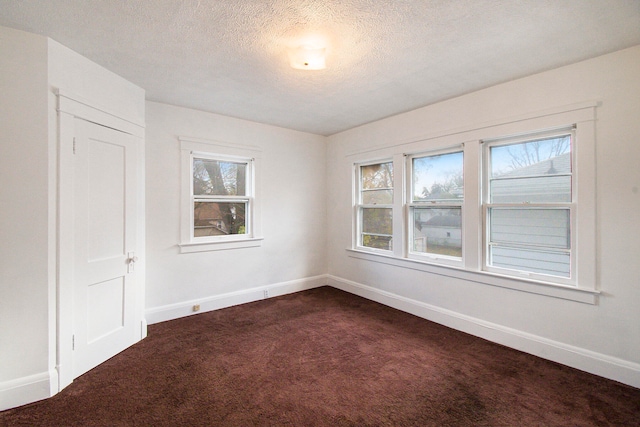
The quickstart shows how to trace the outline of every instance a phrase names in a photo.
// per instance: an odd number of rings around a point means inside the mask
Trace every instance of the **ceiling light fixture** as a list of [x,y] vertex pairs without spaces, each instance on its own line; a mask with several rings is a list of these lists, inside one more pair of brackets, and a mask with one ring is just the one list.
[[291,67],[295,69],[310,70],[321,70],[326,68],[326,48],[306,44],[295,47],[289,48],[289,59]]

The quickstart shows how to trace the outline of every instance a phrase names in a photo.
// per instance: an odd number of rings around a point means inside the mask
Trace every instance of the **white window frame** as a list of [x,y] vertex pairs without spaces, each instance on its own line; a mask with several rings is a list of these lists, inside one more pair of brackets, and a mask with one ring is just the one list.
[[[186,253],[221,250],[247,248],[261,246],[263,240],[260,224],[259,182],[256,178],[259,173],[260,157],[261,152],[258,148],[246,146],[226,144],[213,141],[179,137],[181,153],[181,241],[179,245],[181,253]],[[246,194],[242,196],[195,196],[193,192],[193,167],[194,159],[207,159],[247,164]],[[214,201],[247,203],[245,224],[247,233],[221,236],[194,236],[194,206],[199,199]]]
[[[394,159],[393,251],[376,252],[357,245],[357,211],[355,207],[359,186],[356,174],[352,173],[354,185],[353,236],[352,246],[346,248],[350,257],[504,288],[596,305],[600,293],[597,281],[596,232],[596,168],[595,155],[596,135],[595,124],[598,101],[588,101],[579,103],[439,132],[417,139],[393,143],[344,154],[351,165],[382,162],[378,159]],[[571,227],[573,272],[570,282],[550,276],[515,275],[508,271],[488,270],[484,268],[485,216],[483,212],[483,169],[486,165],[483,155],[483,142],[568,129],[574,127],[574,137],[572,151],[573,173]],[[412,256],[408,251],[409,239],[408,188],[410,178],[406,157],[463,146],[464,205],[462,216],[463,261],[456,265]]]
[[[464,181],[464,147],[459,145],[452,147],[406,155],[406,201],[405,218],[408,237],[406,243],[407,258],[432,263],[460,267],[464,267],[465,241],[465,228],[462,220],[465,216],[464,198],[467,195],[463,193],[463,198],[459,201],[413,201],[414,192],[413,173],[413,161],[417,158],[432,157],[449,154],[460,153],[463,155],[463,183]],[[460,209],[461,213],[461,241],[462,249],[461,258],[439,254],[414,251],[412,243],[414,240],[414,212],[416,208]],[[462,188],[466,188],[465,184]]]
[[[395,226],[393,218],[395,218],[394,209],[394,205],[398,195],[395,188],[396,176],[396,166],[391,158],[377,160],[358,163],[354,164],[354,182],[355,186],[354,197],[354,239],[353,243],[355,247],[361,250],[384,254],[393,254],[393,251],[398,241],[394,236]],[[393,168],[393,184],[391,188],[393,202],[390,204],[364,204],[362,201],[362,179],[361,168],[373,165],[385,164],[386,163],[391,163]],[[362,242],[363,228],[363,211],[368,208],[373,209],[391,209],[392,213],[392,233],[391,235],[392,249],[389,250],[364,246]]]
[[[483,158],[483,175],[482,180],[483,192],[483,270],[501,275],[528,278],[535,280],[551,282],[558,284],[574,286],[576,274],[575,250],[576,246],[576,234],[575,229],[577,207],[574,186],[576,178],[575,172],[576,168],[574,150],[576,145],[575,130],[573,126],[567,128],[544,132],[532,133],[515,137],[486,140],[482,142]],[[570,155],[571,159],[571,201],[567,202],[521,203],[492,203],[490,199],[490,176],[491,165],[490,152],[491,148],[540,140],[569,134],[571,141]],[[493,243],[490,238],[491,232],[490,210],[499,208],[512,209],[557,209],[569,211],[569,248],[564,250],[555,249],[556,251],[569,253],[570,273],[568,278],[495,266],[490,264],[490,254]],[[541,245],[540,250],[548,247]]]
[[[205,160],[212,160],[221,162],[242,164],[245,165],[245,194],[241,195],[198,195],[194,194],[193,178],[192,182],[190,195],[191,201],[191,213],[190,217],[192,222],[190,241],[195,242],[215,242],[223,240],[241,240],[252,235],[252,228],[253,188],[253,178],[254,158],[249,158],[225,156],[209,153],[191,152],[191,176],[193,177],[195,172],[194,167],[196,159]],[[246,206],[245,215],[245,233],[216,236],[195,236],[195,204],[200,202],[229,203],[243,204]]]

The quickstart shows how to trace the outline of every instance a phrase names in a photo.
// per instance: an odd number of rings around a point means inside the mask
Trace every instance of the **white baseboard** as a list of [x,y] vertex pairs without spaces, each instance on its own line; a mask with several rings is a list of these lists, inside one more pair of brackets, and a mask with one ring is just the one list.
[[[313,277],[265,286],[153,308],[146,310],[146,321],[151,324],[245,303],[306,290],[328,285],[342,290],[452,328],[543,358],[635,387],[640,389],[640,364],[635,363],[552,340],[468,316],[331,275],[321,275]],[[58,371],[45,372],[0,383],[0,411],[45,399],[56,394],[58,385]],[[194,304],[200,304],[200,311],[194,314],[193,309]],[[265,290],[268,294],[265,298]]]
[[[306,290],[327,285],[327,275],[318,276],[274,284],[198,299],[147,309],[145,314],[147,323],[152,324],[187,316],[224,308],[236,305]],[[201,310],[194,312],[193,310],[194,305],[199,305]]]
[[584,349],[496,324],[391,293],[338,277],[327,275],[327,281],[328,285],[385,305],[478,337],[549,360],[635,387],[640,389],[640,364]]
[[57,372],[54,370],[50,372],[44,372],[0,383],[0,411],[20,406],[48,398],[57,393]]

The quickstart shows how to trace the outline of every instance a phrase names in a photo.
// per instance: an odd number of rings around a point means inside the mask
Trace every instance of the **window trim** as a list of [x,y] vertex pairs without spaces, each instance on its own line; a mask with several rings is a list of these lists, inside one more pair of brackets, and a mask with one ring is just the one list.
[[388,254],[374,253],[352,248],[346,248],[349,257],[356,259],[412,270],[419,271],[485,285],[573,301],[586,304],[595,305],[600,291],[593,289],[582,288],[539,281],[528,278],[522,278],[501,275],[496,273],[459,267],[450,266],[406,258],[400,258]]
[[[462,221],[463,233],[463,265],[459,267],[423,260],[409,259],[406,249],[408,240],[406,225],[408,216],[403,200],[399,207],[397,199],[394,208],[394,240],[402,244],[394,243],[394,253],[376,253],[358,248],[353,240],[351,246],[346,249],[350,257],[458,278],[468,281],[591,304],[597,304],[599,292],[597,279],[596,212],[596,199],[595,124],[598,101],[587,101],[463,127],[435,132],[426,136],[363,149],[344,154],[351,165],[363,163],[370,159],[393,158],[396,172],[406,164],[402,159],[409,153],[421,153],[445,149],[461,144],[464,148],[464,200],[465,208]],[[572,262],[576,262],[574,283],[570,285],[527,277],[518,277],[483,270],[483,230],[484,218],[482,206],[482,170],[484,166],[481,141],[570,128],[575,125],[575,145],[573,149],[573,198],[579,209],[573,209],[572,238],[575,237],[574,256]],[[407,190],[405,184],[409,176],[405,168],[402,177],[395,176],[395,194],[401,194],[406,200]],[[402,240],[396,240],[398,234]]]
[[[256,147],[228,144],[207,140],[179,137],[181,156],[181,238],[179,245],[180,253],[187,253],[257,247],[262,245],[263,238],[261,234],[259,184],[258,180],[261,150]],[[234,197],[217,196],[213,199],[248,200],[249,204],[247,211],[247,234],[223,236],[194,237],[194,204],[197,197],[193,195],[193,158],[200,158],[238,162],[236,161],[247,162],[247,196]]]

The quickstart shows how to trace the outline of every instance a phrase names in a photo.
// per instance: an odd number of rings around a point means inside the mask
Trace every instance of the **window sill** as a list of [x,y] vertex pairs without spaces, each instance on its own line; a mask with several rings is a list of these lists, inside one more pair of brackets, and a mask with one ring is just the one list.
[[587,289],[534,280],[501,275],[484,271],[474,271],[452,266],[434,264],[406,258],[398,258],[390,255],[349,248],[347,248],[350,257],[358,259],[426,272],[443,276],[456,278],[468,281],[541,295],[595,305],[600,292],[594,289]]
[[264,238],[262,237],[257,237],[255,238],[246,238],[234,240],[225,240],[213,242],[182,243],[178,245],[180,249],[180,254],[189,253],[211,251],[226,250],[247,248],[254,247],[260,247]]

